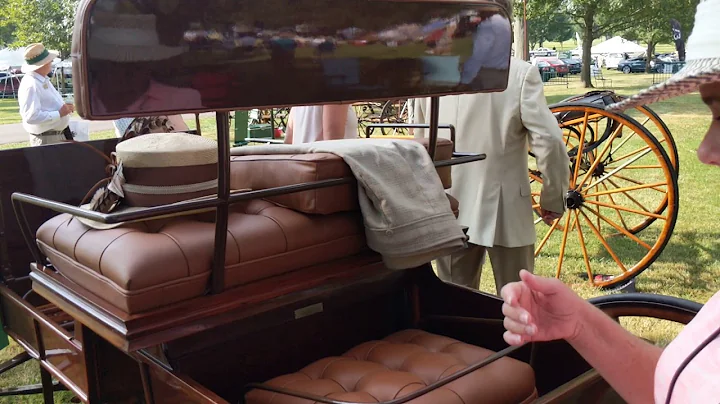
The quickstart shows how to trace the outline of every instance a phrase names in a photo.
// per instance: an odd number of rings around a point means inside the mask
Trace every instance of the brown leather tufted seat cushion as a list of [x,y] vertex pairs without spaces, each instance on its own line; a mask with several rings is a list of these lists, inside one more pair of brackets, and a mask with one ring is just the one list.
[[[231,156],[231,189],[251,189],[256,190],[315,181],[353,177],[352,171],[339,156],[327,153],[313,153],[309,154],[287,155]],[[357,183],[289,194],[268,198],[269,200],[291,209],[310,214],[328,214],[359,209],[357,198]],[[449,139],[438,138],[436,153],[436,160],[444,160],[452,158],[453,144]],[[451,167],[442,167],[437,170],[444,187],[448,189],[452,186],[451,175]],[[428,147],[429,143],[427,139],[408,139],[408,141],[417,141]]]
[[[295,373],[281,376],[268,381],[267,385],[343,401],[358,403],[379,403],[401,398],[451,375],[492,355],[492,351],[419,330],[404,330],[379,341],[366,342],[350,350],[341,356],[321,359]],[[534,371],[528,364],[508,357],[504,357],[469,374],[408,402],[412,404],[509,404],[528,403],[537,398]],[[277,393],[256,389],[247,394],[247,404],[289,404],[312,403],[307,400]]]
[[[127,313],[136,313],[202,295],[206,288],[212,264],[215,225],[213,217],[189,216],[127,224],[119,228],[107,230],[93,230],[63,213],[44,223],[37,232],[37,241],[40,248],[62,275]],[[229,216],[225,265],[226,287],[233,287],[358,253],[366,248],[362,220],[356,212],[311,217],[262,200],[253,201],[232,206]]]

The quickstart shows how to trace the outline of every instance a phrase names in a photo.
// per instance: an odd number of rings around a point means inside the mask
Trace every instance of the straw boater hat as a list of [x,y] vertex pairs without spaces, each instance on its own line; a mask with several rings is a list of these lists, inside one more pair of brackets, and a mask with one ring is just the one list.
[[93,14],[88,42],[88,56],[92,59],[119,62],[141,62],[165,60],[179,55],[187,51],[187,46],[168,46],[160,43],[156,27],[156,16],[152,14],[121,14],[97,11]]
[[720,0],[700,0],[696,11],[694,28],[687,41],[686,64],[682,69],[666,81],[643,91],[620,102],[606,106],[609,111],[621,111],[697,91],[700,85],[715,81],[720,81],[720,34],[716,17],[720,16]]
[[24,73],[32,72],[53,61],[54,59],[59,57],[58,53],[46,49],[42,43],[34,43],[27,46],[24,55],[24,63],[21,67],[21,71]]
[[[117,169],[111,181],[110,189],[113,194],[109,199],[113,207],[108,209],[106,203],[104,208],[100,209],[91,202],[82,206],[87,209],[92,209],[107,213],[119,213],[211,196],[217,193],[218,176],[217,159],[217,144],[214,140],[195,135],[183,133],[159,133],[140,136],[118,143],[115,154]],[[125,223],[106,224],[78,217],[81,222],[94,229],[108,229],[120,226]],[[105,187],[97,192],[108,192]],[[116,208],[114,203],[118,198],[119,202]]]

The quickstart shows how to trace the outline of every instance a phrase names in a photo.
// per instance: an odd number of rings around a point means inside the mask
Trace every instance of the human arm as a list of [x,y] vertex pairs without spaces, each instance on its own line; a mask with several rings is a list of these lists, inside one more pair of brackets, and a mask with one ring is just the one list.
[[60,120],[63,117],[73,112],[74,107],[70,104],[63,104],[59,110],[55,111],[41,110],[40,96],[35,88],[31,86],[27,86],[19,95],[19,104],[20,114],[24,122],[33,125],[56,122]]
[[348,116],[348,109],[352,106],[349,104],[331,104],[323,106],[322,125],[323,125],[322,132],[322,140],[332,140],[343,139],[345,136],[346,127]]
[[293,110],[292,107],[288,115],[288,119],[287,126],[285,132],[285,136],[284,143],[287,144],[292,144],[293,140]]
[[532,66],[526,71],[521,90],[520,105],[520,114],[523,126],[527,129],[529,145],[535,156],[537,168],[542,174],[542,188],[540,198],[540,204],[544,217],[555,218],[560,217],[565,210],[564,197],[569,188],[570,162],[558,123],[547,105],[539,72],[536,67]]
[[631,334],[603,312],[578,296],[558,279],[538,277],[524,270],[520,272],[521,281],[508,284],[501,291],[501,295],[505,302],[501,310],[505,316],[504,325],[507,330],[504,336],[506,342],[511,345],[518,345],[526,342],[564,339],[629,403],[653,403],[654,374],[662,349],[651,344]]

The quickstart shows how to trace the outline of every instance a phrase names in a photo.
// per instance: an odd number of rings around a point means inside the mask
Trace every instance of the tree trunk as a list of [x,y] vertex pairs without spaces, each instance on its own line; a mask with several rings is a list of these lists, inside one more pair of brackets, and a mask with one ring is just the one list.
[[582,46],[582,65],[581,78],[584,84],[585,88],[593,88],[591,72],[591,51],[593,39],[593,26],[594,10],[588,10],[584,19],[585,26],[583,31]]
[[515,57],[521,59],[525,59],[525,50],[527,46],[525,42],[523,21],[521,17],[515,17],[514,22],[514,47]]
[[655,47],[655,42],[651,40],[649,40],[647,45],[646,54],[646,73],[650,73],[651,71],[650,63],[653,58],[654,51]]

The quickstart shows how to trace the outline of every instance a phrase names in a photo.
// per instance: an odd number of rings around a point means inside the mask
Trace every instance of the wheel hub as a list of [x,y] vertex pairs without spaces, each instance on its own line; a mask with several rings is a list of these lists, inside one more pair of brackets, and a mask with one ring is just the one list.
[[605,174],[605,167],[603,163],[598,163],[594,171],[593,172],[593,177],[600,177]]
[[566,195],[566,207],[569,209],[577,209],[581,207],[584,201],[584,199],[580,193],[574,190],[569,190]]

